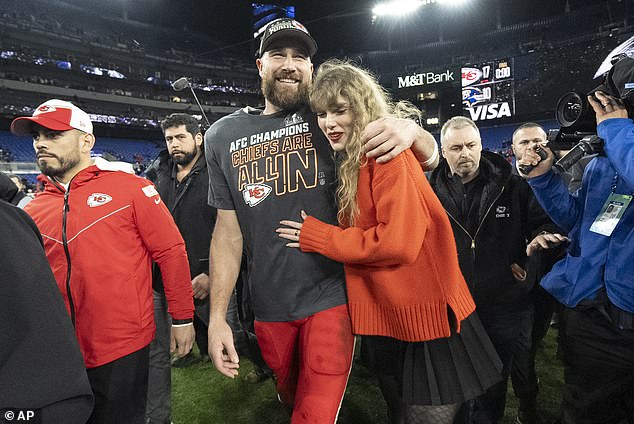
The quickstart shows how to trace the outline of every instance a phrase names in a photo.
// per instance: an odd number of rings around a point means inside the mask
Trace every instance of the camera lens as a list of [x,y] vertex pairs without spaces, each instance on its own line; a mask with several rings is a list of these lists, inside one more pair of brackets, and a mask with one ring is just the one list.
[[563,110],[563,116],[566,121],[573,122],[577,120],[581,113],[582,108],[580,104],[572,101],[565,104]]
[[594,111],[590,106],[585,96],[575,92],[569,92],[561,97],[558,102],[556,112],[556,119],[562,127],[574,127],[575,131],[594,131],[596,124]]
[[581,115],[583,110],[583,101],[577,93],[571,92],[563,96],[559,101],[557,108],[557,119],[560,124],[565,127],[573,125]]

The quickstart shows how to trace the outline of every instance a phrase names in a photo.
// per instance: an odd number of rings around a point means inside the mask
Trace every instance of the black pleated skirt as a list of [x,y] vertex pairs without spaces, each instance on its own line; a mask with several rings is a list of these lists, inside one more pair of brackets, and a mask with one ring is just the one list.
[[362,336],[361,359],[366,366],[376,373],[394,377],[398,383],[402,400],[408,405],[443,405],[463,402],[474,398],[484,393],[487,388],[500,381],[501,362],[487,334],[475,312],[461,322],[460,334],[453,327],[451,337],[422,342],[405,342],[393,338],[378,336]]

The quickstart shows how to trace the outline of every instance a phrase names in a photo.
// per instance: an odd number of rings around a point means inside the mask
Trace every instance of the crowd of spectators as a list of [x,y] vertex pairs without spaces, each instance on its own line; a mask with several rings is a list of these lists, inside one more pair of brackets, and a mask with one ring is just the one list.
[[630,32],[617,36],[595,34],[594,36],[555,45],[551,43],[541,47],[536,51],[516,58],[515,65],[517,70],[515,80],[517,113],[522,114],[542,110],[554,110],[558,99],[568,91],[587,92],[596,86],[598,82],[593,80],[593,76],[605,55],[623,41],[631,36]]
[[[0,78],[113,94],[162,101],[172,101],[176,97],[170,85],[176,77],[161,77],[160,64],[155,64],[156,69],[142,69],[120,63],[111,70],[112,64],[110,59],[104,64],[87,58],[70,60],[61,52],[56,53],[40,51],[36,49],[12,44],[4,47],[0,52],[0,61],[4,62]],[[256,79],[250,81],[237,79],[198,77],[191,78],[193,87],[201,92],[201,102],[210,105],[240,105],[249,99],[255,98],[260,91]],[[193,101],[187,93],[180,93],[178,101]]]
[[[247,105],[257,105],[259,94],[257,75],[249,64],[231,51],[205,58],[197,57],[201,47],[208,51],[220,46],[217,41],[191,31],[177,32],[159,26],[131,20],[112,12],[101,14],[92,9],[61,2],[52,3],[35,0],[10,0],[0,5],[0,79],[4,79],[162,102],[195,103],[189,89],[175,94],[170,84],[181,76],[185,65],[187,74],[203,105],[214,106],[241,107]],[[116,123],[129,124],[157,128],[155,112],[144,106],[125,114],[128,118]],[[30,112],[19,105],[5,102],[2,115],[14,116]]]
[[[196,55],[200,53],[200,45],[205,45],[211,48],[220,47],[219,42],[199,33],[188,31],[182,33],[171,29],[127,19],[111,11],[105,14],[91,8],[74,6],[68,3],[53,3],[36,0],[8,0],[0,6],[0,24],[21,31],[46,34],[50,38],[90,45],[107,50],[151,57],[165,60],[174,59],[190,65],[201,61]],[[207,66],[235,71],[251,68],[229,50],[220,55],[208,58],[203,61]],[[69,19],[70,15],[77,19]]]
[[12,153],[9,151],[2,148],[0,148],[0,162],[11,162],[12,160]]
[[[37,0],[11,1],[0,8],[0,30],[3,25],[10,30],[0,32],[0,79],[24,82],[169,103],[184,103],[192,105],[183,112],[198,113],[189,89],[176,93],[169,84],[179,77],[165,62],[175,60],[192,72],[191,83],[203,105],[232,107],[255,106],[260,102],[258,78],[245,79],[242,71],[253,68],[227,53],[201,62],[195,56],[196,51],[183,51],[188,44],[179,42],[180,34],[176,33],[170,43],[152,45],[150,39],[157,39],[163,30],[157,26],[124,20],[113,26],[111,20],[122,19],[113,15],[105,20],[97,17],[88,10],[67,4],[62,7],[73,7],[72,13],[87,18],[70,22],[58,5],[45,4]],[[382,76],[382,83],[389,87],[395,80],[392,72],[412,72],[436,65],[454,69],[493,58],[513,57],[515,61],[515,81],[516,117],[553,111],[558,98],[567,91],[587,91],[596,84],[591,80],[602,52],[609,51],[631,34],[632,28],[627,26],[626,21],[606,24],[600,4],[533,22],[509,25],[485,33],[480,37],[441,40],[417,45],[407,54],[403,51],[372,51],[361,54],[358,58],[363,64]],[[131,104],[122,99],[120,104],[90,101],[80,96],[69,99],[87,110],[100,111],[91,118],[104,124],[157,129],[159,118],[166,110]],[[8,97],[0,107],[1,116],[12,117],[33,113],[29,106],[40,100],[22,97],[18,99]],[[30,33],[44,32],[60,39],[59,44],[39,45],[27,42],[20,43],[6,34],[14,30]],[[91,46],[88,50],[65,48],[65,39]],[[498,145],[489,148],[510,158],[509,146]],[[122,53],[153,58],[141,65]],[[215,67],[223,72],[208,72],[205,66]],[[139,35],[138,25],[147,26],[143,35]],[[570,39],[570,28],[577,28],[574,39]],[[212,122],[223,114],[209,114]],[[188,37],[206,37],[199,34],[188,33]],[[132,33],[145,39],[134,38]]]
[[569,13],[533,21],[505,26],[475,36],[462,28],[462,36],[429,42],[413,43],[387,51],[376,50],[360,53],[359,57],[363,64],[383,76],[394,72],[402,74],[403,70],[420,71],[422,66],[427,70],[437,66],[458,68],[467,64],[506,57],[517,56],[531,52],[537,46],[550,44],[580,36],[594,35],[601,32],[602,22],[610,22],[605,16],[605,8],[600,3],[593,6],[575,10]]

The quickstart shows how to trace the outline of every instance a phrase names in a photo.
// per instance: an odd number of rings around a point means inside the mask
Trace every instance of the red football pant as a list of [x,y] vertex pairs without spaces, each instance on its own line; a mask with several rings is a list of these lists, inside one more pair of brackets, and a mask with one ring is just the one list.
[[320,424],[335,423],[343,397],[351,368],[354,348],[354,340],[347,305],[340,305],[299,320],[287,322],[255,322],[255,330],[264,360],[277,376],[277,390],[283,404],[292,410],[291,424]]

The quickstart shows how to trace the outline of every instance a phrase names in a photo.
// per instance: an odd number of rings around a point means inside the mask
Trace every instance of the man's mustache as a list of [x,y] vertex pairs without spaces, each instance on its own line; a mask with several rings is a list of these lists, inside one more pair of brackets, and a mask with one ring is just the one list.
[[47,157],[59,159],[56,155],[50,153],[44,152],[40,152],[36,153],[36,159],[41,159],[39,158]]

